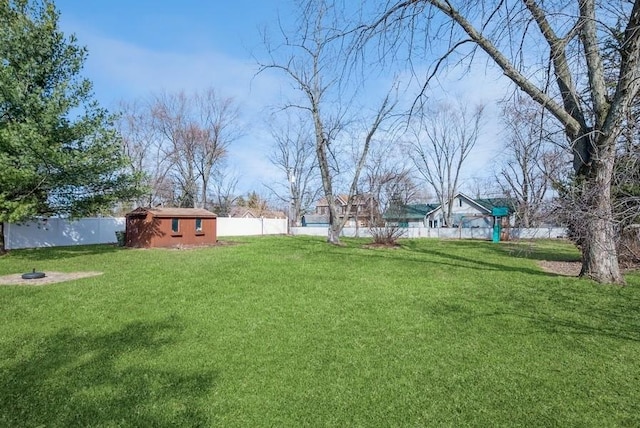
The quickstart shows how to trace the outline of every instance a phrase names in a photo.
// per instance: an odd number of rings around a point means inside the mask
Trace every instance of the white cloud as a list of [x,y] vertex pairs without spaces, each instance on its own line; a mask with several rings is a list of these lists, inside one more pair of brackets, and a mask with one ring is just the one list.
[[265,122],[264,117],[267,106],[278,104],[282,84],[273,75],[267,74],[256,75],[258,68],[253,60],[233,58],[219,52],[209,51],[190,53],[153,50],[124,41],[100,35],[81,29],[80,40],[88,47],[89,55],[83,74],[94,83],[94,91],[99,101],[109,108],[115,109],[120,100],[133,100],[164,91],[171,92],[183,90],[193,92],[212,87],[222,96],[235,98],[241,110],[241,120],[245,123],[246,135],[231,146],[229,162],[232,168],[240,172],[239,177],[238,191],[260,190],[262,182],[271,182],[279,177],[267,158],[268,145],[260,130]]
[[270,96],[277,92],[273,90],[274,82],[263,83],[263,79],[253,79],[258,67],[249,60],[232,58],[220,53],[210,51],[202,52],[185,53],[166,51],[155,51],[123,41],[95,36],[89,39],[90,54],[86,69],[90,79],[95,81],[97,91],[104,87],[118,90],[108,94],[98,94],[109,103],[121,97],[145,96],[151,92],[184,90],[194,91],[211,86],[226,96],[230,96],[254,106],[256,93],[261,97]]

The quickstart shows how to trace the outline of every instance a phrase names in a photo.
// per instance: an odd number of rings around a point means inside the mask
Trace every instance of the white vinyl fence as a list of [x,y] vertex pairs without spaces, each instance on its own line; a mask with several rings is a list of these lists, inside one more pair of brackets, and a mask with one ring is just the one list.
[[[125,231],[125,217],[116,218],[106,217],[104,218],[86,218],[75,221],[55,218],[44,220],[35,220],[27,223],[17,224],[4,223],[5,243],[7,249],[31,248],[61,246],[100,244],[117,243],[115,231]],[[217,237],[260,235],[274,235],[287,233],[287,219],[270,219],[234,218],[218,217],[217,222]]]
[[5,243],[7,249],[31,248],[44,247],[116,243],[115,231],[125,230],[125,218],[87,218],[76,221],[54,218],[43,220],[35,220],[27,223],[17,224],[4,223]]
[[236,236],[274,235],[283,234],[287,234],[287,219],[252,218],[241,218],[217,217],[217,234],[219,237]]
[[[481,239],[488,240],[492,239],[493,228],[405,228],[402,238],[429,238],[452,239]],[[512,228],[508,229],[509,239],[546,239],[565,238],[567,234],[566,228],[553,227],[547,228]],[[327,236],[328,231],[328,227],[295,227],[291,229],[292,235]],[[371,235],[367,228],[344,228],[340,236],[349,237],[370,237]]]
[[[21,224],[5,224],[5,241],[7,249],[12,249],[113,243],[116,243],[116,231],[125,230],[125,218],[106,218],[88,218],[72,221],[56,218],[44,220],[38,220]],[[221,237],[287,234],[287,219],[236,218],[218,217],[217,222],[217,235]],[[403,237],[408,238],[473,239],[492,239],[492,228],[406,228]],[[513,229],[509,229],[510,239],[566,238],[566,228]],[[293,235],[327,236],[327,227],[295,227],[290,229]],[[365,228],[344,228],[341,236],[352,237],[370,237],[369,229]]]

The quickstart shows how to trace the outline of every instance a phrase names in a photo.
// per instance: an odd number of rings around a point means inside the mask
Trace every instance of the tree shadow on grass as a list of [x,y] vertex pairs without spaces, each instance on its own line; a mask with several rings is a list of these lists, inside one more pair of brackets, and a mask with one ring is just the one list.
[[[555,277],[559,275],[546,272],[539,269],[520,266],[516,266],[506,263],[498,263],[482,259],[477,259],[472,257],[468,257],[452,252],[443,251],[439,248],[435,247],[427,248],[421,248],[417,246],[403,243],[403,248],[411,252],[422,253],[437,260],[432,260],[442,266],[449,266],[457,268],[464,268],[480,270],[486,270],[506,272],[515,272],[538,276],[551,277]],[[466,243],[460,246],[461,242],[451,243],[455,248],[464,248],[464,245],[473,246],[474,251],[478,251],[478,245],[472,245],[475,243]]]
[[589,321],[573,319],[564,319],[554,316],[547,316],[538,314],[538,315],[528,317],[529,321],[534,325],[551,334],[557,334],[569,337],[578,337],[589,338],[606,337],[611,339],[640,342],[640,332],[638,323],[621,322],[617,320],[610,324],[605,323],[615,319],[612,317],[603,317],[594,319]]
[[542,243],[523,241],[525,242],[514,242],[504,243],[495,247],[501,254],[505,254],[513,257],[537,260],[552,261],[575,262],[581,261],[581,256],[575,247],[558,248],[554,247],[550,248]]
[[[4,362],[0,364],[0,426],[209,426],[208,415],[198,405],[200,397],[206,396],[215,383],[218,374],[210,371],[192,372],[188,373],[156,368],[148,362],[165,346],[176,344],[180,326],[173,320],[159,322],[139,322],[128,324],[118,331],[103,334],[78,332],[65,329],[47,337],[33,339],[17,338],[12,349],[1,352]],[[34,348],[28,355],[22,355],[27,347]]]
[[510,302],[513,307],[518,310],[522,317],[528,319],[531,324],[549,333],[577,337],[604,337],[621,340],[640,342],[640,296],[632,290],[599,290],[598,298],[585,299],[580,295],[589,291],[580,288],[562,287],[548,289],[545,298],[545,309],[541,308],[517,296]]
[[[477,260],[472,258],[436,251],[430,253],[440,257],[449,262],[441,262],[444,264],[449,264],[454,267],[464,267],[474,269],[488,270],[504,272],[512,272],[523,273],[528,275],[532,275],[548,277],[556,277],[556,274],[545,272],[539,269],[492,262],[484,260]],[[451,263],[452,260],[458,263]]]
[[[580,254],[576,247],[571,244],[563,245],[563,241],[535,240],[525,241],[507,241],[498,243],[476,240],[453,240],[447,242],[447,246],[453,249],[468,249],[477,250],[481,248],[493,254],[535,260],[558,261],[581,261]],[[419,242],[415,242],[411,240],[403,241],[403,247],[414,249],[422,249]]]
[[[475,301],[471,296],[457,296],[456,301],[424,301],[425,308],[430,314],[470,322],[477,318],[496,317],[524,319],[527,327],[520,334],[531,334],[537,332],[543,332],[548,335],[563,338],[575,346],[590,346],[603,338],[619,341],[640,342],[640,293],[629,289],[605,289],[598,285],[586,286],[582,284],[578,286],[554,287],[547,287],[527,292],[516,292],[508,294],[508,299],[504,299],[499,305],[493,304],[489,310]],[[515,322],[514,326],[523,325]]]
[[573,244],[561,245],[563,241],[533,240],[523,240],[521,241],[512,241],[497,243],[485,243],[486,248],[495,253],[512,257],[534,260],[575,262],[582,260],[579,251]]
[[[636,293],[617,293],[595,300],[581,298],[582,289],[557,287],[548,291],[530,295],[515,293],[500,306],[493,304],[489,308],[478,303],[477,299],[458,295],[455,300],[429,299],[420,300],[417,304],[421,312],[426,313],[433,319],[441,318],[448,325],[465,325],[468,330],[476,321],[480,324],[487,322],[501,326],[500,335],[510,335],[517,336],[544,333],[550,340],[567,342],[572,348],[592,349],[606,339],[616,342],[640,342],[640,299]],[[511,319],[520,321],[506,322]]]

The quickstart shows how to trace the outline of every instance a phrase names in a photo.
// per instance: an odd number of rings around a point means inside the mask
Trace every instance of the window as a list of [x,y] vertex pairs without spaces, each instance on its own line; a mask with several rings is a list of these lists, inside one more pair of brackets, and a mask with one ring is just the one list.
[[177,218],[172,218],[172,231],[174,234],[179,232],[179,219]]
[[459,206],[460,207],[462,207],[463,202],[461,198],[458,198]]
[[202,232],[202,219],[200,218],[196,218],[195,221],[195,231],[198,232]]

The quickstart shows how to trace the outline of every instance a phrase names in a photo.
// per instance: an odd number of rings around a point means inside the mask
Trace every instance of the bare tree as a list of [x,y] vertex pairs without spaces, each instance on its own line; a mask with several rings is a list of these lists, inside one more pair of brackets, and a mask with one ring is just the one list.
[[236,193],[238,179],[237,175],[229,171],[219,167],[214,173],[211,182],[210,196],[207,208],[211,209],[220,216],[228,216],[232,208],[238,199],[239,197]]
[[627,132],[618,149],[618,158],[614,175],[613,195],[614,199],[614,213],[619,224],[621,237],[618,245],[620,262],[627,266],[637,267],[640,262],[640,209],[640,137],[636,128]]
[[[428,41],[434,36],[449,35],[446,51],[435,63],[426,81],[426,85],[454,53],[462,53],[463,58],[473,58],[478,47],[516,86],[551,113],[564,128],[569,147],[573,154],[573,167],[583,186],[582,194],[588,210],[581,213],[586,228],[582,248],[582,275],[604,283],[625,283],[618,264],[616,245],[616,225],[613,217],[611,188],[615,162],[616,142],[624,127],[624,120],[632,102],[640,89],[640,0],[630,1],[597,2],[593,0],[581,0],[569,2],[539,2],[535,0],[525,0],[521,3],[487,0],[478,4],[465,0],[455,2],[439,0],[403,0],[385,2],[382,11],[362,31],[364,40],[378,40],[387,52],[396,52],[405,39],[414,45],[417,37],[407,37],[407,32]],[[602,52],[604,39],[610,36],[617,21],[623,24],[620,39],[620,64],[613,85],[607,86]],[[441,27],[434,23],[434,16],[444,17]]]
[[490,177],[474,176],[466,179],[463,185],[463,192],[476,199],[491,197],[501,197],[506,196],[504,189],[502,189],[497,181],[497,177],[494,176]]
[[411,157],[416,168],[432,188],[440,204],[443,208],[444,222],[447,227],[453,227],[453,203],[460,186],[460,174],[463,165],[478,140],[482,122],[484,109],[484,105],[478,105],[470,112],[465,105],[459,103],[455,105],[441,103],[431,112],[425,113],[414,119],[415,125],[412,129],[412,137],[410,141]]
[[[613,179],[614,213],[622,230],[631,226],[636,228],[640,221],[640,128],[636,128],[637,124],[634,123],[635,126],[630,126],[621,141],[617,150],[617,160]],[[636,116],[633,121],[640,120],[640,116]]]
[[211,179],[226,156],[229,145],[242,135],[243,131],[240,123],[238,109],[233,99],[220,97],[212,88],[189,95],[184,92],[154,94],[147,100],[137,100],[131,103],[122,102],[118,128],[122,137],[124,147],[131,160],[130,168],[137,173],[143,173],[149,193],[147,198],[137,201],[138,204],[152,206],[160,205],[192,207],[209,205],[208,196],[212,191]]
[[423,196],[413,175],[414,171],[400,152],[398,157],[398,144],[390,144],[385,141],[374,145],[370,156],[364,169],[360,187],[364,192],[370,196],[370,201],[376,201],[369,209],[370,220],[368,230],[375,244],[386,245],[396,245],[396,241],[405,235],[406,231],[399,223],[385,222],[384,215],[386,214],[394,218],[399,218],[405,211],[407,205],[418,202]]
[[221,97],[211,88],[205,91],[194,95],[194,103],[197,114],[196,118],[201,127],[200,144],[196,145],[195,164],[202,183],[200,205],[206,206],[211,179],[216,167],[226,155],[230,145],[243,135],[244,131],[240,123],[238,107],[233,99]]
[[366,194],[370,195],[375,202],[375,206],[370,209],[369,225],[380,225],[383,221],[383,215],[389,208],[392,202],[398,204],[405,205],[417,202],[421,196],[419,187],[414,179],[411,167],[407,165],[405,159],[396,155],[396,144],[389,144],[385,142],[374,146],[364,168],[361,180],[360,189]]
[[286,177],[287,183],[284,189],[273,186],[267,186],[279,201],[289,206],[289,214],[291,226],[297,226],[301,218],[320,194],[320,186],[318,182],[318,172],[312,127],[303,115],[293,113],[289,110],[286,116],[286,121],[283,125],[275,124],[271,126],[271,133],[274,143],[273,150],[269,159],[282,173]]
[[207,196],[210,191],[210,180],[216,166],[224,157],[230,144],[242,135],[242,130],[239,124],[238,111],[232,99],[218,97],[212,88],[204,92],[191,95],[181,92],[172,94],[164,93],[155,97],[152,107],[153,124],[163,138],[163,149],[166,155],[171,161],[170,173],[173,180],[179,187],[179,205],[184,207],[207,206]]
[[159,130],[166,143],[163,147],[166,155],[171,161],[170,174],[174,182],[179,185],[179,199],[175,202],[182,207],[194,207],[197,189],[196,184],[194,149],[195,143],[193,139],[197,130],[188,126],[187,122],[187,95],[182,92],[176,95],[162,94],[157,97],[152,108],[152,115],[155,128]]
[[540,215],[544,207],[544,201],[553,182],[558,180],[558,174],[562,166],[563,157],[561,152],[558,148],[558,130],[555,123],[550,123],[548,116],[543,108],[529,98],[517,94],[514,98],[503,105],[502,112],[502,118],[506,131],[506,135],[502,151],[504,162],[498,174],[498,180],[504,193],[514,198],[517,204],[516,221],[518,227],[536,227],[542,219]]
[[[341,80],[343,70],[336,68],[343,61],[344,33],[340,28],[342,12],[325,1],[306,0],[300,3],[301,16],[297,21],[300,27],[290,32],[282,31],[282,43],[278,49],[271,48],[265,37],[265,43],[271,55],[271,61],[261,64],[261,71],[272,69],[282,71],[293,83],[302,96],[302,101],[289,103],[288,108],[298,108],[307,113],[312,121],[314,130],[315,151],[320,172],[324,194],[329,206],[329,225],[327,241],[333,244],[340,244],[339,235],[347,220],[352,208],[357,189],[360,173],[366,160],[371,142],[384,121],[388,118],[396,104],[388,94],[368,120],[369,124],[359,138],[360,143],[357,158],[352,168],[352,177],[348,192],[348,203],[344,214],[341,218],[335,199],[334,181],[338,171],[335,161],[337,147],[340,141],[340,135],[348,123],[353,123],[354,119],[348,116],[366,112],[362,108],[352,103],[356,94],[348,91],[360,88],[359,84],[353,81],[345,82]],[[286,50],[283,58],[276,58],[277,50]]]
[[121,136],[125,152],[130,160],[131,172],[144,176],[143,182],[148,192],[145,196],[133,202],[140,206],[150,206],[163,205],[169,203],[172,197],[172,185],[168,183],[168,172],[171,167],[171,161],[162,146],[162,140],[153,124],[150,106],[143,100],[137,100],[130,103],[122,101],[120,105],[121,113],[116,125]]

